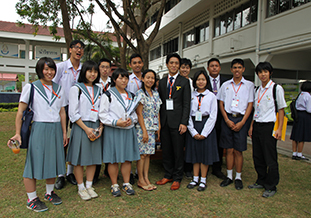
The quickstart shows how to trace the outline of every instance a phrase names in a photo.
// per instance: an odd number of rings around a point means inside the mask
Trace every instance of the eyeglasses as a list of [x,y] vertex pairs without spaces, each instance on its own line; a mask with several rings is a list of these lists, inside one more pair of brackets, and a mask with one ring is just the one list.
[[84,48],[76,45],[76,46],[71,47],[74,48],[77,50],[84,50]]

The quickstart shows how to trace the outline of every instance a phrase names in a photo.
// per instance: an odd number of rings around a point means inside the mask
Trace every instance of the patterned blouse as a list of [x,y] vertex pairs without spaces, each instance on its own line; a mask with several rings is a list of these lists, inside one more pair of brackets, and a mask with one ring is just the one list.
[[[157,91],[152,90],[152,96],[151,98],[147,92],[147,96],[142,89],[139,89],[136,93],[137,98],[140,94],[141,98],[140,102],[143,106],[143,110],[142,112],[144,120],[144,123],[147,131],[157,131],[159,127],[159,120],[158,116],[160,108],[160,106],[162,102]],[[136,128],[141,128],[138,121]]]

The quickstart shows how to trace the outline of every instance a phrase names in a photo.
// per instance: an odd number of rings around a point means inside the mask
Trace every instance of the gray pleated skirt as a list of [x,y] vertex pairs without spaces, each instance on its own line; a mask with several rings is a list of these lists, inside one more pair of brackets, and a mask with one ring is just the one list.
[[23,176],[25,178],[37,179],[37,180],[53,178],[60,174],[64,174],[66,172],[65,163],[65,159],[63,143],[63,135],[61,126],[61,122],[54,122],[50,123],[44,122],[34,122],[32,125],[25,165]]
[[[74,123],[72,127],[71,133],[68,150],[67,157],[67,161],[72,163],[71,164],[75,166],[80,165],[82,166],[99,165],[102,163],[102,137],[100,137],[94,141],[90,141],[83,129],[75,123]],[[95,129],[99,127],[99,121],[93,122],[87,121],[83,121],[86,126]]]
[[138,146],[137,135],[135,127],[133,127],[130,129],[123,129],[105,126],[104,132],[103,147],[103,163],[123,163],[126,161],[134,161],[140,159],[140,154]]

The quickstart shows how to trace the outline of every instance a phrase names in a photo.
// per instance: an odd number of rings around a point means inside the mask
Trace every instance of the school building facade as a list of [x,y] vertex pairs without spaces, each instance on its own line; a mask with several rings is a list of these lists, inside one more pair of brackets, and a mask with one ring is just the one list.
[[[192,0],[168,0],[167,5],[171,6],[170,10],[164,12],[159,32],[152,44],[149,55],[149,68],[153,69],[162,77],[167,71],[165,60],[167,54],[174,52],[179,53],[181,57],[189,58],[194,63],[190,76],[199,70],[206,70],[207,61],[214,56],[220,60],[223,74],[231,75],[230,68],[230,62],[235,58],[242,58],[245,62],[246,70],[243,77],[253,81],[258,85],[259,81],[255,74],[255,66],[261,61],[268,61],[274,66],[273,80],[283,85],[287,91],[287,95],[295,95],[299,88],[298,81],[311,79],[311,26],[309,22],[311,18],[311,0]],[[147,25],[146,35],[152,30],[152,26]],[[155,15],[158,9],[154,6]]]

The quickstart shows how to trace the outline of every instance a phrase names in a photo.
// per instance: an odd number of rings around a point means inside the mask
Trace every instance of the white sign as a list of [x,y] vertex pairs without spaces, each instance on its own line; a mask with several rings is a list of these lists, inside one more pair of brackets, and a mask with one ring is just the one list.
[[50,47],[36,46],[36,59],[38,59],[44,57],[49,57],[53,59],[54,60],[61,60],[61,48],[54,47]]
[[0,56],[13,57],[18,57],[18,45],[3,43],[2,41],[0,44]]

